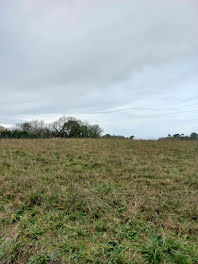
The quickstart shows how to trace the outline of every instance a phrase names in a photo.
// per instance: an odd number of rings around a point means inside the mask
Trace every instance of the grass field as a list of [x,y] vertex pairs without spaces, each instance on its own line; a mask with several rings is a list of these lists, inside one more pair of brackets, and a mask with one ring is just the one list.
[[89,139],[38,139],[34,140],[0,140],[0,263],[104,263],[171,263],[178,263],[185,264],[198,263],[198,142],[180,141],[148,141]]

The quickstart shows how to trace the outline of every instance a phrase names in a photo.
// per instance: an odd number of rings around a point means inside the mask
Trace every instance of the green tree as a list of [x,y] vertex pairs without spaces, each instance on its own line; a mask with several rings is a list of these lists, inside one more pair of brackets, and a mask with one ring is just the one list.
[[198,139],[198,134],[194,132],[192,134],[191,132],[190,138],[194,139]]

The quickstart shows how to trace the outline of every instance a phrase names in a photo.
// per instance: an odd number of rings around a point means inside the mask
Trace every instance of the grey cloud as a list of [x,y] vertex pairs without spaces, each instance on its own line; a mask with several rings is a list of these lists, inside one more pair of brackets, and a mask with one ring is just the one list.
[[[152,0],[132,1],[128,0],[122,1],[114,0],[104,1],[88,0],[72,1],[32,0],[28,1],[22,0],[16,1],[2,0],[0,8],[0,112],[0,122],[12,122],[26,116],[43,115],[61,113],[73,113],[89,115],[90,113],[107,112],[117,107],[124,108],[126,104],[131,104],[130,109],[135,111],[136,107],[144,109],[149,108],[148,101],[153,100],[155,105],[157,98],[161,103],[165,97],[163,89],[167,89],[167,97],[178,90],[178,86],[185,83],[189,87],[189,79],[193,86],[196,79],[197,71],[195,59],[198,55],[198,32],[197,28],[198,20],[197,12],[198,4],[196,0],[172,0],[162,1]],[[184,98],[178,101],[175,97],[174,102],[179,105]]]

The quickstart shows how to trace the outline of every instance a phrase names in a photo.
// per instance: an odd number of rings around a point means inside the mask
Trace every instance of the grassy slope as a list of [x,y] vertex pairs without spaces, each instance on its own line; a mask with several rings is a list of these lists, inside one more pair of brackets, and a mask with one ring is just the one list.
[[198,142],[166,141],[147,141],[75,139],[51,139],[49,140],[0,140],[0,263],[155,263],[198,263]]

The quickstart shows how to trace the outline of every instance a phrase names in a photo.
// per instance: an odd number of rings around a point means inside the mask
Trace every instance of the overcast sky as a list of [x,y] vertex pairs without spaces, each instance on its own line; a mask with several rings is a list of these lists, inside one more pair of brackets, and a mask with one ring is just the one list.
[[98,124],[103,128],[105,133],[128,135],[134,135],[138,138],[155,138],[174,133],[189,133],[193,131],[198,132],[198,0],[192,0],[71,0],[0,0],[0,124],[8,125],[26,120],[37,119],[52,121],[63,115],[72,116]]

